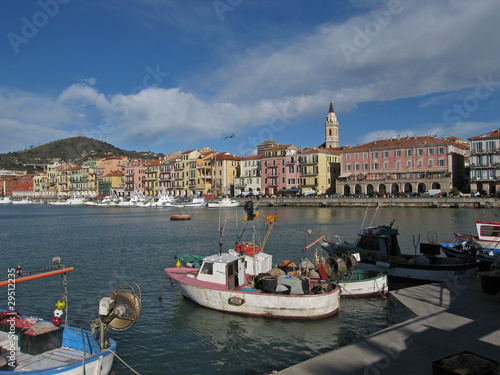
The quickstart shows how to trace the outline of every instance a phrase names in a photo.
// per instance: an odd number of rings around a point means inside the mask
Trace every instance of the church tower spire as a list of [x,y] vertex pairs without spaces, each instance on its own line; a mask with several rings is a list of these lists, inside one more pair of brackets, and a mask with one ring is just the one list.
[[336,115],[334,111],[333,104],[331,100],[330,104],[329,111],[325,124],[325,148],[339,148],[339,126]]

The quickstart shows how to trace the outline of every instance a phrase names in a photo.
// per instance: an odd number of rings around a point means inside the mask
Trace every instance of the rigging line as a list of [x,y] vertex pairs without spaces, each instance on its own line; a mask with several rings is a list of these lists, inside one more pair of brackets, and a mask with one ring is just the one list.
[[101,351],[107,351],[114,355],[118,360],[119,360],[136,375],[141,375],[137,372],[129,365],[120,357],[113,351],[109,349],[104,349]]
[[364,303],[372,306],[375,307],[388,310],[388,307],[386,306],[381,306],[371,303],[364,298],[359,297],[355,295],[350,292],[345,288],[342,286],[338,284],[337,284],[339,288],[343,290],[344,292],[349,294],[350,296],[350,298],[354,298],[360,300],[364,301],[362,302]]
[[307,231],[303,232],[305,231],[299,231],[294,229],[288,228],[279,224],[275,223],[275,225],[283,229],[294,232],[307,235],[308,233]]

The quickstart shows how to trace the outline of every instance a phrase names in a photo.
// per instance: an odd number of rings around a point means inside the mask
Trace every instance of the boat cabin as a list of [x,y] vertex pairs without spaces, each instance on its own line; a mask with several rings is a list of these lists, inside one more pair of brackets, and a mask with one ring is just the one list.
[[[395,256],[400,256],[401,252],[397,238],[398,230],[387,226],[380,226],[376,227],[369,227],[365,228],[360,232],[358,234],[358,239],[355,245],[359,248],[368,251],[369,256],[375,256],[379,258]],[[362,257],[365,254],[361,253]]]
[[201,281],[212,282],[218,284],[225,285],[229,289],[233,289],[246,284],[246,274],[256,276],[261,273],[269,272],[272,268],[272,255],[263,253],[259,253],[254,256],[246,256],[232,250],[228,251],[230,252],[220,255],[214,255],[205,257],[196,278]]
[[202,265],[197,275],[197,280],[202,281],[225,285],[228,289],[232,290],[246,283],[245,270],[245,257],[238,255],[225,253],[220,255],[214,255],[204,258]]
[[480,240],[491,241],[495,242],[500,241],[500,223],[496,222],[491,222],[475,221],[478,236]]

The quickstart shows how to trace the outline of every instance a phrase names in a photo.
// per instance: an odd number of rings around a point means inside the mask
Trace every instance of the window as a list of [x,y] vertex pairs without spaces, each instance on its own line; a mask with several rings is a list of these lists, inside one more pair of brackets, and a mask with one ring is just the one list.
[[401,150],[395,150],[395,157],[401,157]]
[[434,149],[432,148],[428,148],[427,151],[427,155],[434,155]]
[[346,154],[346,160],[350,160],[350,154]]
[[434,166],[434,162],[433,159],[428,159],[428,167],[432,167]]
[[423,149],[417,149],[417,156],[423,156],[424,154]]
[[421,159],[417,160],[417,164],[418,168],[422,168],[423,166],[423,161],[424,160]]
[[368,153],[366,152],[363,153],[363,158],[366,159],[368,159]]
[[368,163],[363,163],[363,170],[368,170],[369,166],[368,168]]
[[412,163],[411,160],[407,160],[407,168],[411,168],[412,167]]
[[357,160],[359,160],[359,154],[357,153],[354,154],[354,159]]
[[378,162],[374,162],[373,164],[373,168],[371,169],[378,170]]
[[407,157],[411,157],[412,155],[412,149],[407,149],[405,154],[406,154]]
[[355,171],[359,171],[360,169],[359,163],[355,163],[354,168]]
[[389,151],[383,151],[382,153],[382,157],[385,158],[389,158]]
[[439,167],[443,167],[445,166],[445,162],[444,159],[438,159],[437,164]]
[[397,160],[396,163],[396,169],[399,169],[397,170],[401,169],[401,161]]
[[351,171],[351,164],[346,164],[346,171]]
[[437,152],[438,155],[444,155],[445,153],[445,148],[443,147],[438,147]]
[[378,159],[378,152],[374,152],[373,151],[372,156],[374,159]]
[[388,168],[388,163],[389,162],[385,161],[383,163],[383,167],[386,171]]

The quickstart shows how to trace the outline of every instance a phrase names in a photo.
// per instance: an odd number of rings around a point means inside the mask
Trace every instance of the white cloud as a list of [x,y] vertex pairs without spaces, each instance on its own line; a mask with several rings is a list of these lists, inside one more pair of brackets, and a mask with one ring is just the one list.
[[[31,133],[37,132],[37,139],[48,141],[78,132],[113,142],[143,141],[147,143],[180,142],[213,139],[237,130],[239,134],[262,127],[271,127],[277,122],[283,125],[325,110],[325,105],[332,97],[337,113],[355,108],[361,103],[431,95],[422,102],[423,107],[445,103],[456,98],[456,91],[477,85],[477,76],[499,75],[500,45],[497,17],[500,12],[500,2],[493,0],[448,0],[438,2],[427,0],[417,2],[403,1],[390,12],[388,5],[396,2],[375,2],[379,8],[337,24],[324,24],[304,35],[297,36],[278,48],[272,40],[262,42],[259,47],[245,50],[236,49],[223,66],[207,74],[201,82],[191,83],[194,87],[191,92],[181,87],[171,88],[150,87],[135,94],[107,94],[99,91],[95,77],[82,79],[53,98],[25,92],[0,91],[0,127],[5,131],[11,126],[26,129],[12,137],[11,144],[0,144],[1,149],[11,150],[30,141]],[[410,134],[427,134],[434,129],[455,134],[470,134],[471,129],[493,128],[495,123],[464,123],[423,125],[419,129],[397,130],[378,130],[366,135],[365,140]],[[206,93],[200,93],[203,88],[216,94],[212,99],[206,99]],[[346,45],[353,47],[351,55],[345,51]]]
[[451,135],[461,138],[465,141],[472,136],[485,133],[500,127],[500,121],[494,122],[464,122],[452,125],[434,124],[422,124],[419,128],[400,129],[396,130],[390,129],[381,129],[371,132],[360,138],[363,143],[367,143],[375,140],[395,138],[399,136],[403,137],[415,135],[420,136],[430,135],[440,138],[448,137]]

